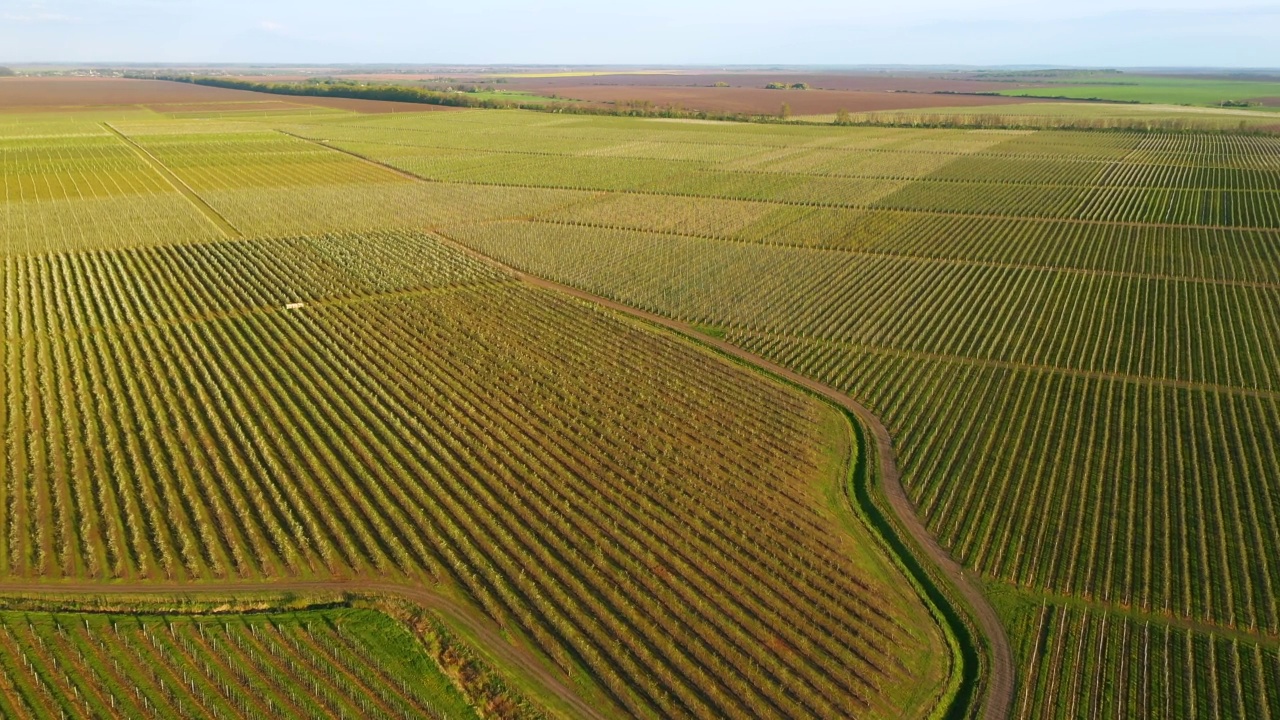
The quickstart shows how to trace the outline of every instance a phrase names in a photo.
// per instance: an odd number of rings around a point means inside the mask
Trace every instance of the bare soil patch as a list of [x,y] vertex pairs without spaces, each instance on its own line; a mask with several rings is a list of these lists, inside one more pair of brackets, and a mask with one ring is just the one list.
[[338,98],[284,96],[176,82],[114,78],[22,78],[0,78],[0,112],[29,112],[75,110],[97,107],[140,106],[159,112],[226,112],[244,110],[296,109],[314,106],[335,108],[363,113],[418,112],[449,110],[454,108],[421,104]]
[[82,108],[96,106],[145,105],[177,103],[216,103],[253,102],[265,100],[262,94],[182,83],[114,78],[22,78],[0,79],[0,110],[54,110],[62,108]]

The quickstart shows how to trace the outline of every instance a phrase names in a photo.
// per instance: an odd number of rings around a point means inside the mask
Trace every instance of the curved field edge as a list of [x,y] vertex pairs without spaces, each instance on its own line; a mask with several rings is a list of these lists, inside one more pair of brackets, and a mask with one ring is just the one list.
[[973,611],[959,597],[951,583],[942,577],[940,571],[921,558],[925,555],[900,526],[883,494],[875,464],[867,462],[875,453],[862,422],[852,411],[827,396],[724,349],[704,342],[693,334],[689,339],[728,360],[820,401],[839,416],[852,445],[846,471],[838,489],[845,508],[872,536],[881,549],[882,553],[909,582],[946,641],[951,657],[951,669],[945,689],[931,707],[928,717],[951,720],[978,716],[984,708],[984,669],[989,663],[987,642],[974,642],[980,635],[971,619]]
[[[829,395],[784,376],[760,364],[763,359],[715,337],[713,332],[619,303],[579,289],[521,271],[437,232],[437,236],[469,255],[489,263],[535,285],[567,294],[586,302],[601,306],[659,331],[669,332],[712,354],[816,400],[843,419],[843,424],[852,444],[845,471],[840,475],[839,490],[844,496],[843,506],[882,549],[881,557],[889,560],[910,584],[946,642],[951,655],[951,667],[946,688],[930,708],[929,717],[953,719],[977,716],[983,709],[983,667],[987,665],[988,643],[976,644],[972,610],[959,597],[951,583],[941,578],[941,572],[915,556],[923,553],[914,542],[903,539],[908,536],[878,503],[888,504],[874,479],[879,475],[866,460],[872,453],[861,420],[848,408],[835,401],[834,396],[847,397],[828,387]],[[1003,717],[1004,709],[995,709],[995,715]]]
[[1006,717],[1009,704],[1002,699],[995,705],[989,705],[986,691],[993,644],[1001,642],[1007,647],[1007,638],[981,638],[975,613],[940,569],[918,558],[926,553],[910,537],[894,514],[881,509],[880,504],[889,505],[866,460],[871,452],[862,422],[844,402],[854,401],[839,391],[812,380],[802,383],[764,365],[772,363],[717,337],[716,329],[696,326],[604,298],[584,290],[522,271],[437,231],[436,236],[470,256],[490,264],[536,286],[557,291],[613,311],[660,330],[666,330],[723,359],[815,399],[839,413],[854,439],[854,456],[841,483],[849,508],[886,552],[883,553],[908,580],[945,639],[952,654],[952,669],[946,689],[931,710],[930,717],[947,719],[985,716]]
[[[892,574],[899,585],[904,579],[946,646],[948,665],[945,680],[922,702],[912,702],[903,707],[901,717],[926,717],[937,720],[955,720],[977,716],[981,710],[985,646],[978,647],[967,607],[940,573],[916,556],[924,555],[895,521],[879,488],[877,464],[867,460],[878,457],[875,446],[868,441],[867,431],[856,414],[824,394],[781,375],[747,358],[704,340],[702,328],[680,328],[640,314],[614,308],[613,304],[580,298],[601,305],[660,332],[664,331],[706,352],[820,403],[831,416],[830,426],[822,428],[825,446],[834,467],[823,474],[823,497],[839,524],[863,552],[858,559],[861,568],[879,575]],[[910,711],[920,709],[918,716]]]
[[[249,706],[235,707],[236,699],[288,712],[275,702],[298,703],[301,699],[334,701],[334,689],[343,689],[367,711],[380,704],[380,712],[410,712],[444,718],[544,718],[544,710],[502,679],[433,611],[395,596],[346,592],[253,592],[232,595],[197,591],[159,595],[110,590],[92,594],[68,593],[54,589],[0,594],[0,633],[10,642],[18,642],[14,629],[26,627],[34,654],[21,654],[28,679],[9,676],[4,688],[7,701],[26,700],[33,688],[37,699],[49,704],[109,702],[114,714],[119,690],[133,690],[133,697],[120,697],[122,711],[129,713],[128,702],[160,717],[169,713],[147,700],[155,691],[180,716],[189,711],[184,701],[209,702],[204,680],[225,686],[213,692],[214,709],[250,712]],[[140,631],[151,647],[144,650],[124,639],[132,631]],[[38,630],[51,628],[61,640],[46,642]],[[223,631],[220,643],[216,632],[206,640],[205,628]],[[180,634],[196,627],[199,640]],[[200,679],[200,666],[217,676]],[[224,643],[234,640],[235,650],[222,651]],[[265,692],[257,698],[243,696],[256,690]],[[76,699],[63,695],[70,687]],[[184,678],[175,691],[177,674]]]

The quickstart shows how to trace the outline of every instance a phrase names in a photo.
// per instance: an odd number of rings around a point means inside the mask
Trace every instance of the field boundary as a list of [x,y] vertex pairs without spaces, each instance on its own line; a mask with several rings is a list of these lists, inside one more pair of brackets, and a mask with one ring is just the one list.
[[1030,374],[1052,374],[1088,380],[1096,380],[1164,389],[1174,389],[1276,400],[1280,400],[1280,391],[1174,379],[1165,377],[1119,373],[1050,365],[1032,364],[971,356],[903,349],[891,346],[858,343],[838,338],[824,338],[769,331],[733,328],[728,331],[758,337],[797,341],[812,345],[903,359],[942,363],[947,363]]
[[[1162,190],[1191,188],[1170,188],[1158,185],[1100,185],[1084,182],[1052,182],[982,178],[935,177],[932,171],[923,175],[891,175],[868,173],[802,171],[779,171],[734,167],[720,167],[718,163],[748,160],[750,156],[730,161],[720,161],[691,158],[659,158],[647,156],[613,155],[592,155],[585,151],[567,153],[535,150],[496,149],[485,149],[484,153],[539,158],[561,158],[584,159],[596,157],[620,160],[656,160],[687,165],[724,174],[758,176],[784,176],[808,178],[915,182],[919,181],[946,184],[1032,187],[1042,189],[1091,189]],[[980,151],[968,152],[871,148],[846,149],[839,146],[801,146],[801,150],[824,150],[849,153],[891,155],[921,155],[962,159],[1019,160],[1050,161],[1082,165],[1094,165],[1101,171],[1121,161],[1135,167],[1172,167],[1166,164],[1151,162],[1127,162],[1139,149],[1130,150],[1123,158],[1085,159],[1065,155],[1006,153]],[[372,140],[337,139],[342,142],[393,147],[461,152],[465,150],[454,146]],[[715,143],[663,139],[657,143],[698,147],[719,145],[735,147],[768,148],[782,150],[797,149],[794,145]],[[367,130],[371,127],[337,122],[325,125],[302,123],[303,127]],[[1195,187],[1194,192],[1213,192],[1254,191],[1247,188],[1233,187]],[[419,129],[396,127],[396,131],[424,133]],[[1214,169],[1237,170],[1226,166],[1207,166]],[[277,129],[277,131],[302,139],[307,138]],[[763,200],[743,200],[743,202],[768,202]],[[1159,223],[1135,223],[1149,226]]]
[[[622,195],[626,194],[683,198],[700,198],[793,207],[893,212],[929,216],[981,220],[1059,223],[1076,225],[1269,233],[1280,232],[1280,228],[1246,225],[1210,225],[1195,223],[1144,222],[1128,220],[1108,220],[1067,216],[1015,215],[957,210],[933,210],[908,207],[885,206],[875,203],[845,203],[815,200],[795,200],[698,193],[681,193],[644,189],[605,189],[587,186],[492,182],[480,180],[450,180],[425,177],[335,145],[327,140],[316,140],[276,128],[276,132],[359,159],[402,177],[428,183],[547,190],[555,190]],[[897,179],[902,182],[913,183],[918,180]],[[557,155],[566,158],[579,157],[571,155]]]
[[135,153],[164,178],[222,232],[228,238],[239,239],[245,237],[239,230],[180,178],[165,166],[159,159],[109,123],[103,121],[102,126],[130,147]]
[[[903,260],[908,262],[933,263],[963,267],[1040,272],[1053,272],[1090,277],[1149,280],[1252,289],[1280,290],[1280,283],[1274,282],[1168,274],[1061,265],[970,259],[941,255],[931,255],[863,249],[825,245],[809,245],[791,242],[766,242],[728,235],[709,235],[677,230],[664,230],[606,223],[579,221],[540,216],[525,220],[503,219],[480,221],[476,225],[499,224],[506,222],[524,222],[568,227],[630,232],[747,246],[833,253],[862,258]],[[1055,222],[1039,218],[1027,218],[1032,222]],[[896,210],[872,210],[872,212],[913,212]],[[1218,229],[1235,231],[1239,228],[1225,226]]]

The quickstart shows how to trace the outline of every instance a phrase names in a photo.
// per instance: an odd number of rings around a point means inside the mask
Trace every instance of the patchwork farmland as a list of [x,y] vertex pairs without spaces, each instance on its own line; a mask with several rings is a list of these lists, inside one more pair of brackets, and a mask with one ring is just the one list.
[[[0,384],[0,594],[75,591],[347,588],[442,599],[433,610],[510,690],[511,702],[470,705],[480,716],[1001,716],[1004,690],[1013,717],[1280,716],[1280,408],[1280,140],[1253,133],[1026,131],[706,123],[483,110],[406,114],[184,107],[180,118],[145,108],[0,115],[2,287],[6,338]],[[380,613],[344,607],[285,615],[130,616],[49,610],[0,615],[5,707],[16,716],[138,715],[447,716],[453,684],[414,686],[423,671],[379,659],[380,635],[342,632],[345,617],[392,632],[400,626]],[[930,538],[914,536],[878,463],[890,462]],[[826,403],[800,377],[845,400]],[[937,561],[945,554],[965,568],[953,576]]]

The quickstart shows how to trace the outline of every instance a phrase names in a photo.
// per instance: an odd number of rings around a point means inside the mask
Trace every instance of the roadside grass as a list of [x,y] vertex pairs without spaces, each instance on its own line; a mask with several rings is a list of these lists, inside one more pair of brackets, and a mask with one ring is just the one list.
[[[1057,97],[1083,99],[1096,99],[1112,101],[1180,105],[1217,106],[1224,102],[1241,102],[1261,98],[1280,98],[1280,83],[1237,80],[1203,79],[1123,75],[1105,82],[1084,82],[1074,85],[1054,85],[1047,87],[1004,91],[1000,94],[1013,97]],[[1280,111],[1278,107],[1269,109],[1273,112]]]

